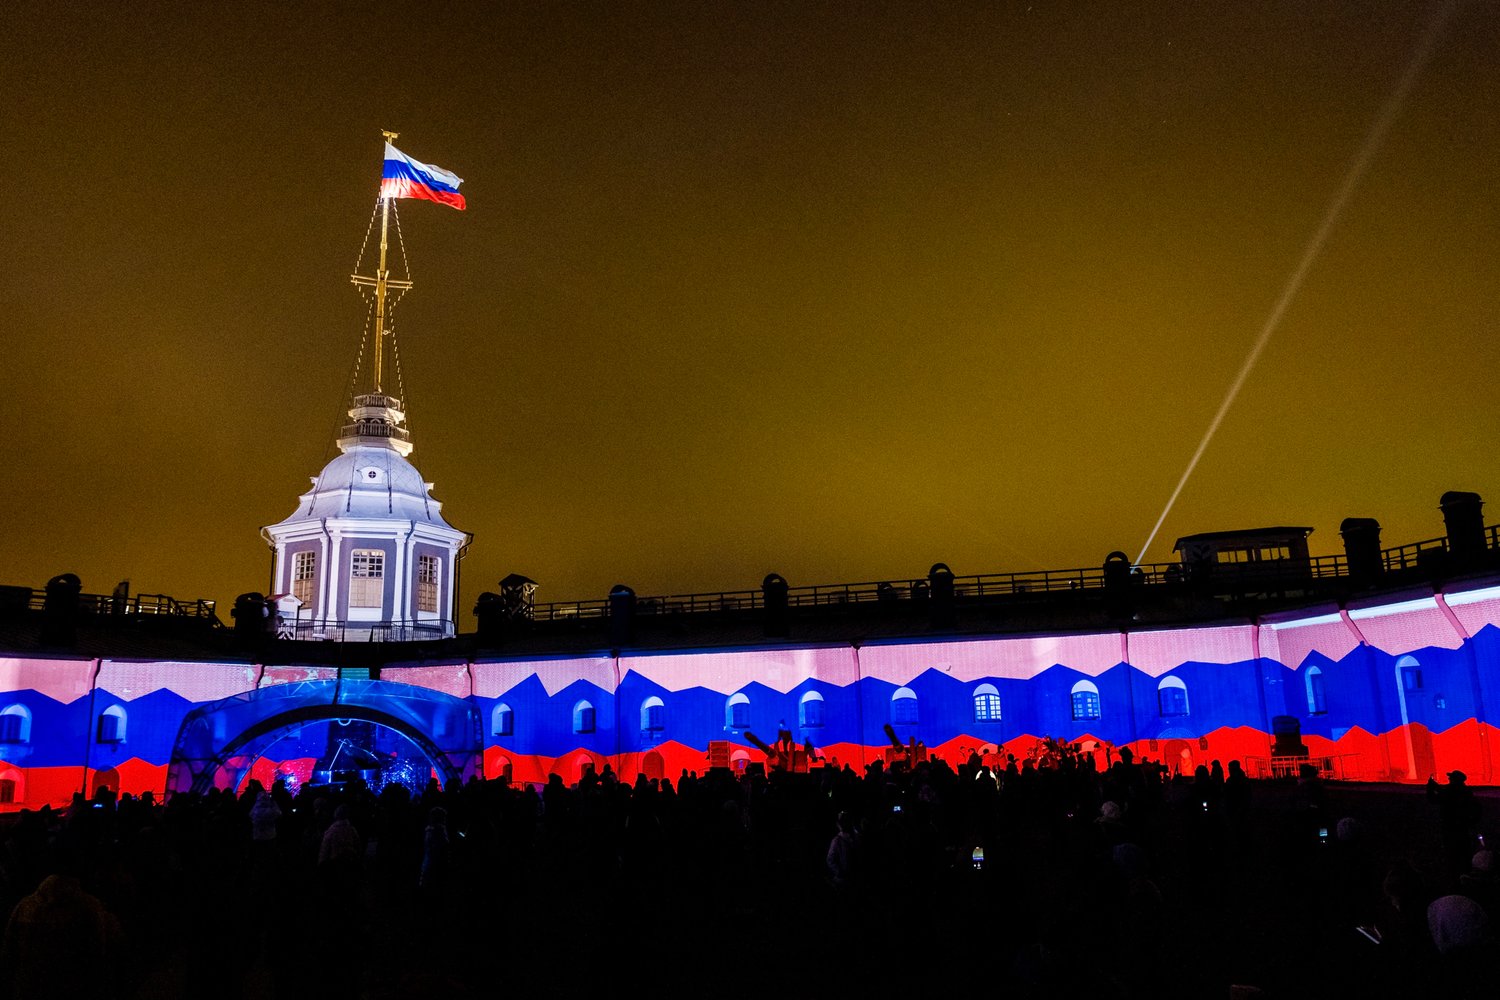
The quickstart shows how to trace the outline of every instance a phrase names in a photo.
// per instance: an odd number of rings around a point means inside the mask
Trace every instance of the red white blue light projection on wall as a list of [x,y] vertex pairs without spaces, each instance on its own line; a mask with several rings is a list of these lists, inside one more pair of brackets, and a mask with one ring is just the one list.
[[138,794],[241,784],[249,778],[308,780],[344,725],[366,735],[344,741],[389,760],[395,780],[507,776],[515,781],[576,780],[586,765],[653,777],[706,768],[709,742],[727,741],[735,764],[765,759],[750,734],[772,740],[782,728],[829,760],[861,767],[890,745],[884,727],[953,761],[974,747],[1025,755],[1042,737],[1132,750],[1185,770],[1213,759],[1246,761],[1252,772],[1270,770],[1273,734],[1285,729],[1331,772],[1355,780],[1419,781],[1459,768],[1478,784],[1500,782],[1500,746],[1486,709],[1500,703],[1500,586],[1246,623],[1160,630],[817,646],[794,646],[542,659],[498,659],[386,667],[378,680],[340,680],[332,667],[270,667],[247,663],[0,658],[0,809],[59,804],[101,785]]

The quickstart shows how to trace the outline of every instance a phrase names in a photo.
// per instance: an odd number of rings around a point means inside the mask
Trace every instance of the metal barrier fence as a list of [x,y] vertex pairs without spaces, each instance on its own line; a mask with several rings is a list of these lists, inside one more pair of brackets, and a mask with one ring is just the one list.
[[1364,777],[1359,763],[1361,755],[1357,753],[1326,755],[1252,756],[1245,759],[1246,773],[1253,778],[1299,778],[1303,766],[1310,765],[1316,769],[1320,778],[1335,780],[1358,780]]
[[452,637],[455,633],[454,623],[448,620],[415,622],[357,622],[337,620],[303,620],[282,620],[275,625],[277,638],[305,641],[360,642],[404,642],[433,640]]

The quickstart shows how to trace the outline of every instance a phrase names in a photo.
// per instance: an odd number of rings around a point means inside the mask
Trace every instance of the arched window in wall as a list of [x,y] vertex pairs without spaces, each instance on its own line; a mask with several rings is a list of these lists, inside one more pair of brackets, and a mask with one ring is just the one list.
[[491,730],[494,735],[501,736],[512,736],[514,729],[514,713],[509,705],[503,702],[496,705],[492,712],[492,721]]
[[13,768],[8,768],[0,772],[0,804],[11,804],[24,801],[24,775],[20,770]]
[[1079,681],[1072,687],[1070,695],[1072,720],[1077,721],[1095,721],[1101,718],[1102,708],[1099,690],[1093,682],[1085,679]]
[[1403,656],[1397,662],[1398,673],[1400,674],[1402,688],[1407,694],[1423,690],[1423,679],[1419,661],[1415,657]]
[[909,688],[903,687],[896,690],[892,696],[891,707],[891,723],[898,725],[915,725],[918,721],[918,701],[916,693]]
[[1002,710],[1001,699],[997,688],[993,684],[986,683],[977,687],[973,693],[974,721],[979,722],[999,722],[1002,718]]
[[1187,717],[1190,713],[1187,687],[1180,678],[1173,676],[1162,677],[1158,687],[1159,714],[1163,717]]
[[663,701],[660,697],[652,696],[643,701],[640,712],[640,728],[643,733],[659,733],[664,731],[665,725],[665,710]]
[[823,726],[823,719],[824,697],[819,691],[807,691],[800,700],[799,713],[799,722],[802,728],[818,728]]
[[573,711],[573,730],[575,734],[587,734],[595,732],[596,724],[596,714],[594,706],[586,699],[575,704]]
[[749,726],[750,700],[743,692],[737,692],[729,698],[726,704],[726,728],[746,730]]
[[1305,672],[1305,680],[1309,715],[1322,715],[1327,713],[1324,676],[1320,668],[1313,666]]
[[102,712],[98,721],[97,734],[97,742],[101,744],[118,743],[124,742],[126,738],[126,727],[127,715],[123,706],[115,705],[107,708]]
[[0,744],[21,744],[30,742],[32,716],[30,712],[23,704],[15,703],[0,710]]

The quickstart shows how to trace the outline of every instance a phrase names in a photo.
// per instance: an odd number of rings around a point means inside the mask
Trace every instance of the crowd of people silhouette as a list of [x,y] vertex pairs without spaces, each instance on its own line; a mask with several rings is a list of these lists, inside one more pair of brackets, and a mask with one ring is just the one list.
[[1251,781],[1235,761],[1176,776],[1125,751],[1103,772],[1087,756],[989,766],[976,754],[955,766],[935,757],[913,766],[825,767],[806,773],[683,773],[675,779],[621,781],[608,767],[567,788],[556,775],[542,788],[478,780],[410,792],[402,786],[260,787],[158,800],[101,791],[62,810],[22,811],[0,830],[0,903],[8,913],[0,962],[5,997],[462,997],[521,991],[558,997],[614,993],[631,984],[648,994],[822,995],[834,989],[992,991],[1018,997],[1332,997],[1489,996],[1496,969],[1492,935],[1500,881],[1484,839],[1485,807],[1458,773],[1429,786],[1430,805],[1410,788],[1326,785],[1311,771],[1297,781]]

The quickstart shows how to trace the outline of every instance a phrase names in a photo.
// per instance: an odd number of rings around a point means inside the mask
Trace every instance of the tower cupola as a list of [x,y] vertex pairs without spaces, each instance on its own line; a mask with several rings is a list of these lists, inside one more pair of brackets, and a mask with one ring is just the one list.
[[[273,551],[273,584],[279,616],[278,633],[289,638],[384,641],[452,636],[456,630],[458,563],[472,538],[446,522],[428,484],[409,460],[413,447],[402,398],[384,390],[387,351],[398,362],[389,315],[400,295],[412,287],[409,280],[392,278],[386,262],[395,197],[425,197],[410,186],[391,186],[392,156],[403,157],[399,170],[434,169],[407,159],[386,142],[386,180],[375,208],[380,217],[380,259],[373,277],[355,273],[353,283],[362,290],[373,290],[373,325],[366,338],[373,361],[368,391],[354,395],[336,441],[340,454],[324,467],[288,518],[262,529],[262,536]],[[456,192],[458,178],[445,174]]]
[[405,413],[400,399],[379,392],[354,396],[351,408],[347,411],[350,422],[343,425],[337,444],[344,453],[356,446],[387,447],[405,458],[414,450],[409,431],[405,427]]

